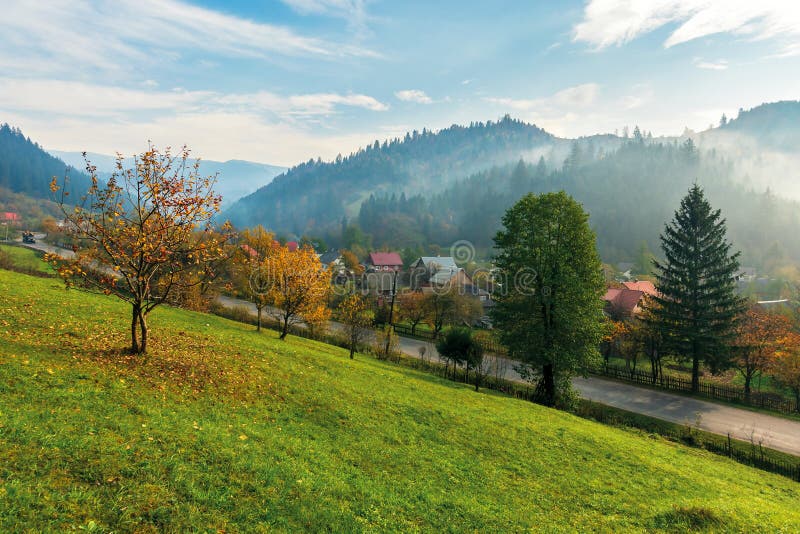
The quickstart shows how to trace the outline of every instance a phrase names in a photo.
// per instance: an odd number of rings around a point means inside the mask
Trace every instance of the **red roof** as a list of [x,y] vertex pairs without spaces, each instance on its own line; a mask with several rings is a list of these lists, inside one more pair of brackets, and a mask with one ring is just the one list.
[[652,296],[659,294],[653,283],[649,281],[633,281],[629,282],[623,282],[623,284],[627,289],[639,291]]
[[620,312],[628,314],[633,314],[644,294],[644,291],[634,290],[625,287],[623,288],[609,288],[603,298],[607,302],[609,306]]
[[287,249],[291,252],[297,251],[298,247],[298,243],[295,241],[288,241],[286,244]]
[[18,221],[21,219],[20,218],[19,214],[12,212],[5,212],[1,215],[3,215],[3,219],[7,221]]
[[248,253],[251,257],[256,257],[258,256],[258,252],[247,244],[242,244],[241,246],[242,250],[243,250]]
[[395,252],[373,252],[369,254],[369,263],[375,266],[402,266],[403,262],[399,254]]

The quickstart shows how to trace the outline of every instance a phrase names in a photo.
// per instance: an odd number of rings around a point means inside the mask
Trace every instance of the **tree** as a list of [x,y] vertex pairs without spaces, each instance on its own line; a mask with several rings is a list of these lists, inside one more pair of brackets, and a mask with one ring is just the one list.
[[341,252],[342,257],[342,261],[346,269],[351,273],[357,276],[363,275],[364,268],[360,263],[357,256],[351,251],[344,248]]
[[780,341],[785,338],[791,332],[791,324],[788,318],[774,313],[770,313],[756,304],[751,304],[738,324],[732,363],[733,367],[739,372],[744,379],[744,389],[746,401],[750,401],[752,380],[762,374],[771,365],[778,350]]
[[447,284],[446,286],[436,288],[430,293],[425,296],[426,319],[433,330],[434,338],[438,338],[445,325],[471,324],[481,314],[481,307],[480,302],[461,294],[458,287],[454,285]]
[[646,355],[650,363],[652,384],[655,385],[659,378],[663,376],[662,369],[662,360],[664,343],[654,310],[658,306],[653,297],[649,295],[645,295],[642,302],[641,311],[637,320],[632,323],[632,336],[639,349]]
[[699,364],[704,361],[713,372],[726,367],[729,363],[730,348],[735,334],[736,321],[744,308],[744,301],[736,295],[735,275],[739,268],[738,253],[731,253],[732,246],[726,239],[726,227],[720,211],[712,209],[701,188],[695,184],[684,198],[671,223],[666,225],[661,237],[665,261],[655,261],[658,294],[654,299],[658,305],[653,311],[668,350],[680,357],[692,361],[692,391],[699,391]]
[[495,264],[503,281],[503,290],[497,293],[493,317],[502,342],[508,349],[511,356],[522,361],[535,370],[539,378],[537,388],[544,403],[551,406],[566,398],[569,391],[571,375],[595,362],[598,346],[604,334],[603,304],[601,297],[605,289],[600,260],[595,247],[595,236],[588,224],[588,216],[577,202],[564,192],[526,195],[505,213],[502,220],[503,228],[496,235],[495,242],[498,253]]
[[347,334],[350,353],[350,359],[353,359],[354,354],[358,347],[364,340],[369,332],[372,321],[368,311],[368,306],[364,298],[359,295],[354,293],[346,297],[339,306],[338,313],[340,322],[345,325]]
[[779,384],[791,390],[795,398],[796,411],[800,412],[800,334],[791,332],[780,341],[780,348],[777,352],[771,370],[771,374]]
[[454,375],[457,365],[464,365],[466,370],[467,377],[468,379],[470,369],[476,369],[475,378],[475,389],[478,391],[480,383],[483,373],[482,369],[484,349],[481,343],[474,339],[469,329],[463,328],[452,328],[436,343],[436,347],[439,354],[446,362],[452,362]]
[[330,313],[326,305],[328,294],[330,290],[330,276],[322,267],[317,256],[311,247],[303,247],[292,252],[285,246],[274,247],[264,264],[265,287],[268,303],[277,308],[274,314],[281,324],[280,340],[286,339],[289,327],[304,321],[308,323],[318,323],[328,318]]
[[246,297],[256,306],[257,314],[257,331],[261,331],[263,310],[269,303],[269,289],[268,264],[269,258],[275,247],[274,234],[265,230],[263,226],[259,225],[252,229],[247,229],[242,232],[240,245],[235,256],[237,285]]
[[407,321],[411,326],[411,336],[415,335],[416,326],[425,321],[428,316],[429,310],[426,304],[426,298],[423,293],[415,291],[407,291],[397,295],[397,299],[399,308],[398,313],[401,321]]
[[152,147],[134,159],[133,167],[125,169],[122,156],[117,158],[116,169],[106,183],[101,181],[94,166],[87,162],[92,184],[73,209],[66,206],[69,185],[66,176],[61,185],[53,178],[51,188],[54,194],[60,193],[58,201],[68,228],[86,244],[70,262],[49,255],[69,286],[75,278],[80,278],[84,284],[114,295],[131,304],[131,352],[141,354],[147,351],[148,331],[147,316],[157,306],[168,301],[171,295],[195,287],[210,284],[216,277],[220,263],[228,259],[223,245],[233,236],[228,224],[223,225],[221,232],[213,231],[212,217],[218,212],[221,198],[213,192],[214,177],[200,177],[199,162],[188,163],[189,151],[185,146],[176,156],[168,148],[162,151]]

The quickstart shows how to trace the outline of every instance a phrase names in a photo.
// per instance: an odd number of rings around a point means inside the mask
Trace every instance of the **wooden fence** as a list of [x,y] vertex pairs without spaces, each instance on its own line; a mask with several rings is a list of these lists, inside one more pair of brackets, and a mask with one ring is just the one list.
[[591,369],[590,373],[624,381],[652,386],[661,389],[697,394],[712,399],[722,400],[785,413],[796,413],[799,409],[795,401],[771,394],[752,392],[749,401],[746,398],[743,387],[727,386],[701,381],[698,392],[693,392],[691,380],[672,376],[661,376],[654,380],[650,372],[639,370],[633,370],[612,366],[603,366],[596,369]]

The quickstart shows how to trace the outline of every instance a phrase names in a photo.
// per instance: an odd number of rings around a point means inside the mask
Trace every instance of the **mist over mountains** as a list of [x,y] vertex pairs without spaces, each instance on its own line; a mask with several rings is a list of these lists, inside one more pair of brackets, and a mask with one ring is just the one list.
[[[238,199],[255,191],[260,187],[266,185],[276,176],[284,172],[287,168],[272,165],[240,160],[232,160],[221,162],[201,159],[199,169],[200,176],[207,176],[218,175],[215,189],[223,198],[223,207],[231,204]],[[97,167],[98,176],[108,179],[115,168],[116,156],[94,153],[87,153],[87,157],[91,163]],[[78,169],[84,169],[86,164],[82,153],[51,150],[50,154],[59,158],[69,165]],[[133,158],[125,158],[125,166],[131,166]]]
[[357,225],[371,247],[423,248],[432,243],[444,246],[456,239],[468,239],[488,249],[503,211],[527,191],[543,192],[563,189],[585,204],[597,233],[600,252],[606,261],[633,261],[646,249],[658,250],[658,236],[685,192],[694,181],[706,188],[713,203],[724,210],[736,246],[744,251],[743,261],[764,266],[778,257],[800,259],[800,241],[793,236],[800,220],[795,199],[800,199],[800,119],[800,101],[763,104],[702,133],[686,131],[681,137],[654,137],[637,127],[624,135],[598,135],[573,139],[558,138],[541,129],[506,116],[499,121],[451,127],[435,133],[427,130],[413,132],[400,139],[373,143],[355,153],[329,162],[310,160],[291,169],[266,186],[236,202],[223,214],[240,227],[258,224],[288,236],[309,235],[326,238],[330,243],[348,245],[342,237],[347,225]]

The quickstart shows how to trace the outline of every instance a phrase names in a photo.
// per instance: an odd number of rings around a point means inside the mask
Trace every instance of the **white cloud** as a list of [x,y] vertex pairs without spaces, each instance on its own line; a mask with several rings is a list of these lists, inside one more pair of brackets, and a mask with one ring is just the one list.
[[624,0],[590,0],[584,11],[584,18],[573,28],[573,40],[586,42],[600,49],[613,45],[621,45],[668,24],[678,25],[663,44],[669,47],[719,33],[730,33],[756,40],[779,39],[781,50],[780,55],[800,53],[800,3],[790,0],[670,0],[648,1]]
[[725,60],[719,60],[715,62],[705,61],[699,58],[695,58],[693,62],[696,67],[701,69],[712,70],[724,70],[728,69],[728,62]]
[[395,92],[395,96],[402,101],[419,103],[424,104],[430,104],[434,101],[423,91],[419,90],[402,90]]
[[544,113],[549,113],[555,110],[559,110],[579,108],[584,108],[590,106],[595,102],[599,88],[599,85],[595,83],[589,83],[571,87],[562,90],[547,98],[527,99],[519,99],[488,97],[483,100],[503,106],[509,109],[520,111],[536,111]]
[[257,22],[192,5],[180,0],[117,0],[110,2],[53,0],[46,2],[3,2],[3,15],[0,19],[0,67],[6,72],[29,76],[34,72],[69,73],[90,68],[105,72],[124,72],[134,65],[148,65],[154,57],[176,60],[186,51],[201,51],[225,57],[244,57],[269,59],[277,55],[331,58],[346,56],[377,56],[375,52],[356,46],[331,42],[315,37],[301,35],[287,27]]

